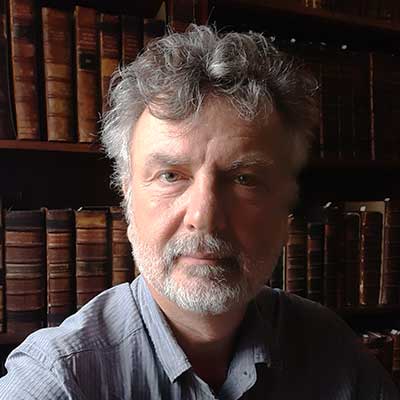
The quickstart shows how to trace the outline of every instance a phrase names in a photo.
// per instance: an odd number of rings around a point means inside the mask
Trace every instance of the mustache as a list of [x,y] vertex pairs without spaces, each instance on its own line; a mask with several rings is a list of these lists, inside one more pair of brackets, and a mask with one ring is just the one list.
[[170,263],[180,256],[190,256],[197,253],[203,253],[218,258],[238,258],[238,255],[231,243],[226,240],[215,235],[207,234],[202,235],[186,235],[171,239],[165,247],[163,257],[165,262]]

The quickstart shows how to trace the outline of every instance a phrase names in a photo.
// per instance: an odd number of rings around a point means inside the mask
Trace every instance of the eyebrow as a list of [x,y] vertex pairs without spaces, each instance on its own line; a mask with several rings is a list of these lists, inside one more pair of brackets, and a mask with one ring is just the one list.
[[[263,168],[271,167],[275,162],[271,159],[263,156],[250,154],[238,159],[233,161],[228,169],[229,170],[234,170],[242,168],[254,167]],[[169,166],[174,166],[189,165],[191,161],[190,157],[186,157],[177,155],[170,155],[162,153],[151,153],[148,158],[147,165],[152,166],[156,165]]]

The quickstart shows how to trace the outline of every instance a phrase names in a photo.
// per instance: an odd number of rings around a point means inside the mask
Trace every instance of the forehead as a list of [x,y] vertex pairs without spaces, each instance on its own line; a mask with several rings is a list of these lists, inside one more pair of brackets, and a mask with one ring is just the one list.
[[234,108],[222,100],[207,101],[207,103],[196,117],[183,121],[173,121],[159,119],[152,115],[148,109],[144,111],[137,122],[133,134],[131,153],[133,162],[138,161],[147,154],[161,151],[171,154],[185,152],[189,154],[194,158],[212,156],[220,159],[232,157],[236,157],[242,153],[266,153],[273,158],[277,158],[283,147],[283,139],[286,135],[279,116],[276,112],[271,113],[267,121],[248,122],[240,118]]

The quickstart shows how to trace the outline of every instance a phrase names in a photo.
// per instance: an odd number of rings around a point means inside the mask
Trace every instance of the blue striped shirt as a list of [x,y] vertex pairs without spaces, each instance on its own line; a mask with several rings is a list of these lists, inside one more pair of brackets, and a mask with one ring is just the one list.
[[279,399],[370,400],[374,399],[399,400],[399,395],[389,377],[377,361],[363,351],[355,343],[355,336],[335,314],[316,303],[266,287],[249,306],[239,337],[226,379],[219,393],[213,393],[209,386],[194,373],[187,357],[176,341],[164,317],[151,295],[143,279],[139,277],[131,284],[123,284],[103,292],[72,316],[66,319],[60,327],[42,329],[32,334],[11,353],[6,363],[7,375],[0,379],[0,399],[10,400],[49,399],[186,399]]

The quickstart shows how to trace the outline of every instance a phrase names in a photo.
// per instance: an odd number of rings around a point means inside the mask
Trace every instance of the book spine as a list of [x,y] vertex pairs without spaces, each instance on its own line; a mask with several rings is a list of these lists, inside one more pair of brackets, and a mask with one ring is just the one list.
[[42,8],[44,69],[46,101],[47,135],[49,141],[61,141],[70,142],[74,141],[73,132],[73,99],[72,76],[72,67],[71,63],[72,53],[72,25],[70,13],[63,11],[44,7]]
[[344,241],[345,263],[344,267],[345,293],[344,302],[345,306],[358,306],[359,302],[360,262],[360,214],[349,212],[344,215]]
[[100,84],[102,104],[102,113],[107,112],[107,97],[112,74],[118,67],[121,52],[120,48],[121,40],[120,23],[119,16],[101,13],[100,15],[99,36],[100,58]]
[[15,103],[16,125],[16,134],[18,139],[40,140],[39,117],[38,82],[37,77],[37,53],[35,33],[35,25],[34,4],[34,0],[10,0],[11,53],[13,85]]
[[286,268],[285,279],[285,290],[290,293],[293,293],[306,298],[307,290],[306,272],[307,264],[307,229],[305,221],[303,217],[290,215],[288,219],[288,239],[285,252],[286,258],[285,264]]
[[137,56],[143,47],[143,20],[141,17],[125,15],[121,15],[121,20],[122,42],[122,61],[123,65],[127,65],[135,60]]
[[75,31],[76,53],[76,77],[77,113],[78,135],[78,142],[88,143],[95,142],[97,138],[98,100],[98,56],[97,51],[98,47],[97,40],[97,17],[96,10],[79,6],[75,8]]
[[0,0],[0,59],[3,60],[0,64],[0,139],[9,139],[13,137],[12,132],[11,123],[10,102],[8,76],[8,67],[7,69],[8,57],[7,32],[6,19],[6,11],[4,8],[5,2]]
[[169,24],[175,32],[185,32],[190,23],[195,21],[196,17],[196,9],[197,5],[195,0],[172,0],[168,2],[169,10],[168,17]]
[[322,287],[323,289],[322,280],[323,263],[324,243],[324,225],[320,223],[308,223],[307,226],[307,298],[314,301],[322,303],[323,296]]
[[344,301],[344,274],[342,267],[344,260],[344,241],[343,216],[340,208],[333,205],[332,208],[326,210],[324,233],[325,238],[324,247],[323,289],[324,295],[324,305],[335,308],[336,307],[340,307]]
[[380,279],[381,258],[382,240],[382,214],[378,212],[374,212],[362,211],[360,214],[361,218],[360,239],[360,282],[359,303],[362,305],[373,305],[378,304],[379,299]]
[[385,200],[384,227],[383,252],[382,272],[380,296],[380,304],[400,304],[400,200]]
[[134,265],[132,251],[127,235],[127,225],[121,208],[117,207],[110,207],[111,221],[111,250],[112,260],[111,258],[112,266],[112,286],[114,286],[124,282],[131,282],[134,276]]
[[17,334],[26,334],[45,326],[45,266],[46,262],[45,249],[45,225],[43,212],[38,210],[32,211],[8,211],[5,215],[5,256],[6,278],[6,310],[7,332]]
[[76,299],[77,309],[79,309],[86,303],[98,294],[110,286],[110,264],[108,248],[107,213],[105,210],[77,210],[75,214],[76,240]]
[[74,215],[72,210],[46,210],[47,268],[47,320],[48,326],[58,326],[64,319],[75,311],[75,274],[74,263],[75,259],[74,250],[75,243],[74,236]]

